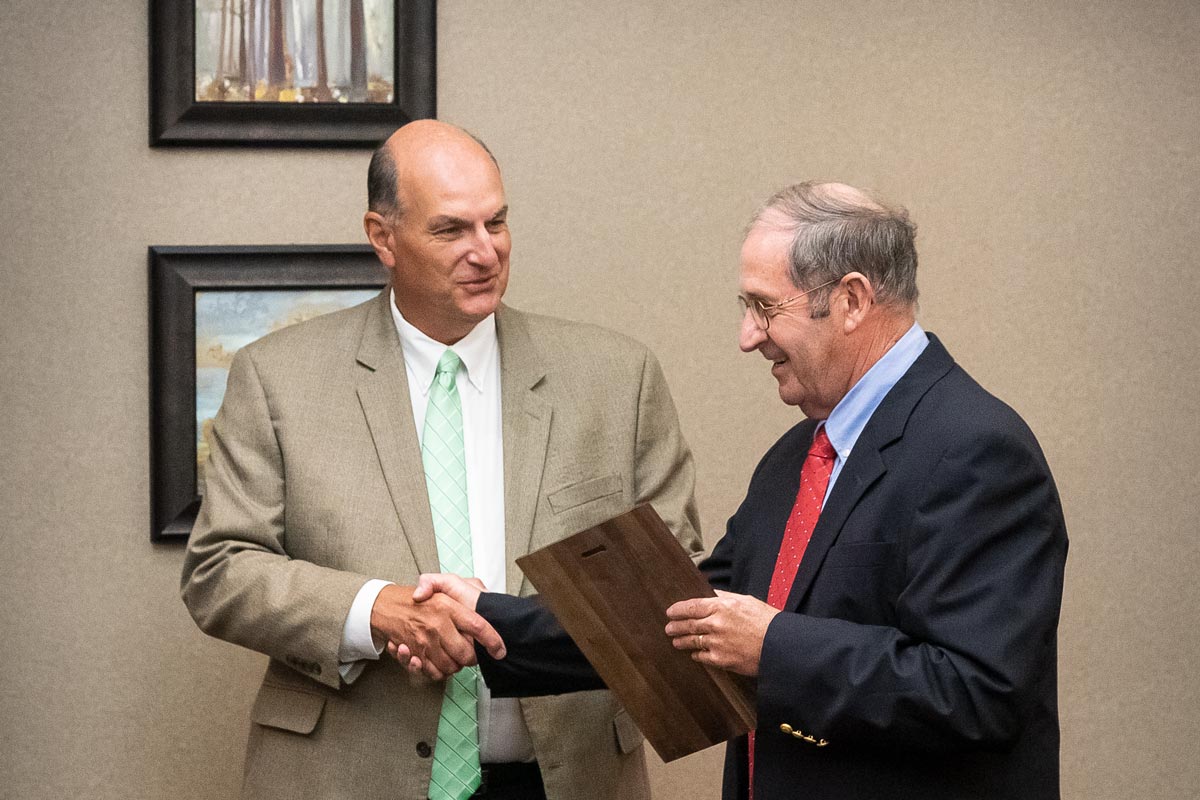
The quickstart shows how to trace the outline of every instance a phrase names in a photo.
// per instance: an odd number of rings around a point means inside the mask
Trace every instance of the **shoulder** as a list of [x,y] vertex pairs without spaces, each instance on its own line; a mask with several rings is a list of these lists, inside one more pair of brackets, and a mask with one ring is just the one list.
[[907,463],[927,472],[942,464],[956,464],[962,472],[984,467],[992,474],[1002,471],[1028,475],[1032,472],[1049,474],[1049,466],[1033,431],[1012,407],[984,388],[959,366],[955,365],[925,393],[913,409],[896,455]]
[[654,361],[654,357],[646,345],[622,333],[594,324],[526,312],[506,307],[501,312],[501,336],[505,327],[517,328],[527,336],[530,344],[548,364],[625,366],[641,369],[647,360]]
[[243,347],[237,355],[242,359],[253,362],[258,369],[286,368],[293,365],[306,365],[311,368],[355,352],[361,341],[371,306],[379,301],[377,297],[356,306],[323,314],[282,327]]
[[1013,408],[984,388],[961,367],[956,364],[942,379],[935,383],[914,409],[913,418],[922,427],[928,426],[940,431],[944,437],[972,439],[1003,434],[1032,439],[1033,435],[1027,424]]

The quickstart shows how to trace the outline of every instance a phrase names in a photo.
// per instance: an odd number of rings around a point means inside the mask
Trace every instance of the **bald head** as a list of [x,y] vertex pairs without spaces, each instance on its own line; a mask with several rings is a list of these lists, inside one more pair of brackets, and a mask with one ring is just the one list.
[[484,155],[498,172],[499,166],[487,145],[473,134],[449,123],[427,119],[412,122],[398,129],[374,151],[368,170],[368,209],[385,216],[397,219],[404,210],[403,190],[399,184],[414,179],[413,167],[434,158],[469,159]]
[[497,309],[507,285],[511,242],[507,221],[508,208],[499,168],[483,144],[459,128],[432,120],[422,120],[400,128],[380,147],[372,161],[370,208],[363,217],[364,230],[382,264],[390,271],[395,304],[405,320],[432,338],[447,345],[458,341]]
[[[842,183],[805,182],[790,186],[776,193],[756,212],[747,228],[747,232],[760,227],[787,231],[792,235],[789,257],[789,271],[795,287],[806,290],[834,281],[851,272],[860,272],[870,280],[879,303],[912,307],[917,301],[915,229],[904,208],[889,205],[868,191]],[[813,291],[809,308],[815,317],[827,314],[830,289]]]

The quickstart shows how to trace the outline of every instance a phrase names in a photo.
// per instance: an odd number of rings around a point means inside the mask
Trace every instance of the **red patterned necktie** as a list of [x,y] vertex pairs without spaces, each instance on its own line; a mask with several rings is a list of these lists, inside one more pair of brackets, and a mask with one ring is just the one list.
[[[795,502],[787,523],[768,591],[767,603],[778,610],[783,608],[789,595],[805,551],[821,511],[836,455],[823,425],[813,441],[801,470],[800,483]],[[755,733],[751,731],[748,743],[748,767],[749,799],[753,800]]]

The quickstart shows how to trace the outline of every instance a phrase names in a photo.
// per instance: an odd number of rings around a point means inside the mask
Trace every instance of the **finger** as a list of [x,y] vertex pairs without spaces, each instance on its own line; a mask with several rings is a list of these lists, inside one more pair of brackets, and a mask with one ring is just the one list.
[[452,612],[452,618],[458,630],[469,636],[483,646],[491,657],[498,660],[504,658],[506,654],[506,648],[500,635],[491,624],[478,614],[460,606]]
[[422,663],[420,668],[416,671],[423,672],[426,676],[435,681],[441,681],[447,677],[445,673],[444,673],[433,664],[427,661]]
[[423,657],[424,671],[436,680],[455,674],[462,666],[442,648],[428,650]]
[[454,662],[452,669],[456,671],[463,667],[476,665],[474,642],[470,637],[463,636],[459,631],[455,631],[445,638],[442,643],[446,656]]
[[411,654],[407,646],[388,641],[387,651],[396,661],[402,665],[407,665],[411,659]]
[[667,617],[674,620],[683,619],[699,619],[710,615],[717,609],[717,598],[696,598],[678,602],[670,606],[667,610]]
[[685,635],[701,633],[705,631],[700,630],[700,621],[693,619],[683,619],[669,622],[664,629],[667,635],[674,637]]

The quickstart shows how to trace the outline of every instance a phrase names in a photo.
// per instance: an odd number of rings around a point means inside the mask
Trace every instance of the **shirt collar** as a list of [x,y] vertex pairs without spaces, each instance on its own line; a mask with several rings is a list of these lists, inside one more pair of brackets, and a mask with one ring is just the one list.
[[887,394],[918,358],[928,344],[928,336],[916,322],[859,380],[835,407],[824,424],[828,436],[841,461],[845,462],[864,428]]
[[461,359],[470,385],[479,393],[483,393],[488,380],[497,364],[499,352],[494,312],[477,324],[467,335],[450,347],[431,338],[407,321],[396,307],[394,289],[390,293],[390,306],[394,322],[401,342],[404,359],[412,378],[422,395],[427,395],[431,387],[439,360],[446,349],[452,349]]

